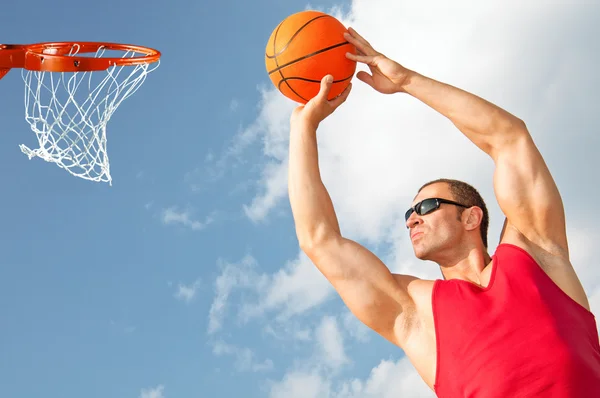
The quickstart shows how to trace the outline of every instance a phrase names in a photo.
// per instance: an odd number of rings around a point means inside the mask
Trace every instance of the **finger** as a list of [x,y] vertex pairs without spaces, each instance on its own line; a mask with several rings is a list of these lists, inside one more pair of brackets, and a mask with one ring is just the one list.
[[347,40],[361,51],[366,54],[371,54],[376,52],[373,48],[370,43],[354,30],[353,28],[349,27],[347,32],[343,34]]
[[329,92],[331,88],[333,81],[333,76],[329,74],[325,76],[321,79],[321,80],[319,93],[317,94],[316,99],[320,101],[327,100]]
[[352,27],[348,27],[348,31],[355,37],[363,42],[367,44],[369,44],[367,40],[362,36],[353,28]]
[[349,52],[346,53],[346,58],[350,59],[350,60],[370,65],[372,64],[375,56],[369,55],[354,54]]
[[359,51],[365,53],[370,49],[366,46],[349,32],[345,32],[344,35],[345,40],[349,43],[353,45]]
[[368,73],[364,71],[361,71],[357,73],[356,77],[360,80],[372,87],[374,87],[374,85],[373,76]]

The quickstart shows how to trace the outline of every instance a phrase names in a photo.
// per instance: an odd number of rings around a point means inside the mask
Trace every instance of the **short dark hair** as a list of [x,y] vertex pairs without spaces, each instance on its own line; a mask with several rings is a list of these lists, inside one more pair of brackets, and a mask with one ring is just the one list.
[[[476,189],[469,184],[462,181],[451,179],[441,178],[429,182],[423,185],[418,192],[430,185],[437,183],[445,183],[449,185],[451,193],[453,197],[452,199],[468,207],[476,206],[482,209],[483,215],[480,227],[480,234],[485,248],[487,249],[488,245],[488,241],[487,237],[489,225],[489,216],[487,207],[482,197]],[[459,217],[465,209],[457,206]]]

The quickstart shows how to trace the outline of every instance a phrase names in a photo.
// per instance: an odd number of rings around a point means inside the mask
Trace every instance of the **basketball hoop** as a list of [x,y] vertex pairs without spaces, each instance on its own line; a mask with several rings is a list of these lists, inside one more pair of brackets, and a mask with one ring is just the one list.
[[146,47],[112,43],[90,42],[59,42],[24,45],[0,45],[0,80],[13,68],[22,68],[22,77],[25,84],[25,118],[36,135],[39,148],[32,149],[20,144],[20,150],[30,158],[37,157],[56,164],[75,176],[92,181],[112,183],[107,147],[106,126],[113,113],[124,100],[135,93],[144,82],[148,74],[160,65],[160,52]]

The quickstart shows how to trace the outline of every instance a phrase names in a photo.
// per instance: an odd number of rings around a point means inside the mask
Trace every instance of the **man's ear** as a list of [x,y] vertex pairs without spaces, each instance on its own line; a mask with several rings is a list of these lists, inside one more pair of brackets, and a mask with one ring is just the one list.
[[466,209],[463,213],[463,218],[465,226],[468,230],[473,230],[479,227],[483,219],[483,213],[482,209],[476,206]]

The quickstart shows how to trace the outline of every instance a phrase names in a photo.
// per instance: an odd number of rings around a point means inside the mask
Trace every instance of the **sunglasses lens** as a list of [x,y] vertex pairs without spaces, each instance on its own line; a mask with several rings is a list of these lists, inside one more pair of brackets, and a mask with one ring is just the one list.
[[[432,212],[439,208],[439,203],[437,199],[433,198],[429,198],[424,200],[416,205],[415,206],[417,214],[422,216]],[[405,213],[405,219],[407,222],[409,218],[415,210],[412,208]]]
[[421,204],[419,214],[421,215],[425,215],[435,210],[439,207],[438,203],[436,199],[425,199]]

